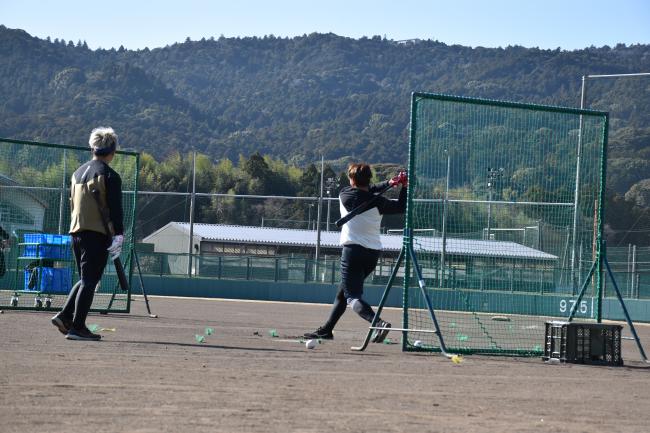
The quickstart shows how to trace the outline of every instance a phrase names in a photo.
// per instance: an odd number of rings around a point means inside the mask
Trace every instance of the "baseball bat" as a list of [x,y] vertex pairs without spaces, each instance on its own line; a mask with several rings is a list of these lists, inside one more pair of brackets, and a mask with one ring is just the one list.
[[387,191],[393,187],[389,184],[388,184],[378,192],[378,193],[368,200],[362,203],[356,207],[347,214],[336,221],[335,224],[338,228],[342,226],[356,216],[364,212],[372,207],[383,194]]
[[[118,255],[113,261],[120,287],[124,291],[129,291],[129,286],[128,281],[125,274],[123,266]],[[109,217],[102,209],[101,204],[99,198],[99,191],[93,188],[92,192],[98,207],[99,212],[105,229],[108,235],[111,236],[111,232],[109,226]]]

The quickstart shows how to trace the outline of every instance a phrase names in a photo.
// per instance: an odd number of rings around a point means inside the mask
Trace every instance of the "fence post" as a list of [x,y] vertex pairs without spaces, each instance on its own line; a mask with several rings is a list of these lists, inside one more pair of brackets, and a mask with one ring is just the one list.
[[274,277],[274,281],[277,282],[279,281],[279,258],[276,257],[275,260]]
[[247,266],[246,279],[249,280],[251,279],[252,272],[251,265],[251,258],[250,256],[246,258],[247,262]]
[[304,281],[305,283],[308,282],[308,277],[309,267],[309,262],[307,258],[305,258],[304,267]]
[[219,256],[218,259],[218,271],[217,275],[218,279],[221,279],[222,277],[222,267],[223,265],[222,260],[222,256]]
[[332,268],[331,273],[331,283],[334,284],[335,284],[336,279],[335,276],[336,269],[335,262],[336,261],[332,260],[331,265]]

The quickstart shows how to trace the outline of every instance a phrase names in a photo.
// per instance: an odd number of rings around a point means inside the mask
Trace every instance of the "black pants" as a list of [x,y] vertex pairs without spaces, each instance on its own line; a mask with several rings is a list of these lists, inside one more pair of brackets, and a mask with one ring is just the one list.
[[64,317],[71,318],[75,329],[82,329],[86,326],[85,322],[93,301],[96,285],[100,280],[107,262],[108,254],[107,248],[110,244],[109,239],[106,235],[91,231],[85,231],[72,234],[73,250],[80,279],[78,283],[73,286],[66,303],[61,313]]
[[341,281],[338,292],[335,298],[329,319],[323,327],[330,331],[334,329],[335,325],[345,312],[347,305],[350,305],[355,312],[366,321],[371,322],[375,314],[372,308],[362,298],[364,281],[374,270],[378,261],[380,251],[366,248],[359,245],[345,245],[342,250],[341,263]]

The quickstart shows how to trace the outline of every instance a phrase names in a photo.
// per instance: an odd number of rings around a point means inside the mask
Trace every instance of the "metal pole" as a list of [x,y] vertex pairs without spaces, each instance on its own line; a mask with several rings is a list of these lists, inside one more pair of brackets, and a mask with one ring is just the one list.
[[488,185],[489,191],[488,205],[487,220],[487,240],[491,239],[490,235],[491,227],[491,212],[492,192],[492,187]]
[[190,224],[189,231],[188,254],[188,266],[187,273],[190,278],[192,274],[192,266],[193,244],[193,233],[194,217],[195,201],[196,161],[196,153],[197,152],[193,151],[193,157],[192,180],[192,190],[190,206]]
[[[571,267],[572,286],[577,288],[577,279],[575,274],[576,260],[577,231],[579,198],[580,178],[581,157],[582,151],[582,141],[584,122],[584,117],[581,113],[579,117],[579,131],[577,148],[576,153],[576,171],[574,197],[573,228],[572,237]],[[588,76],[583,75],[582,78],[581,97],[580,108],[584,110],[586,99],[586,85]]]
[[[574,286],[576,285],[575,276],[576,256],[577,230],[579,189],[580,159],[582,148],[582,139],[584,122],[583,121],[583,115],[580,115],[578,150],[578,158],[576,164],[577,168],[576,173],[576,181],[574,199],[574,211],[573,234],[572,257],[571,265],[572,267],[572,275],[574,275]],[[637,77],[650,76],[650,72],[646,72],[642,73],[612,74],[604,74],[582,75],[581,103],[580,108],[584,110],[586,99],[586,89],[587,79],[592,78],[614,78]]]
[[66,148],[63,151],[63,170],[62,183],[60,195],[59,214],[58,234],[63,234],[63,216],[64,212],[63,212],[65,200],[66,182]]
[[632,245],[628,244],[627,264],[626,283],[627,289],[629,294],[631,291],[631,286],[630,282],[631,276],[631,263]]
[[636,245],[633,245],[632,253],[631,284],[630,298],[638,298],[637,294],[638,288],[635,283],[635,277],[637,269],[636,263],[637,261],[637,254]]
[[637,73],[619,74],[615,74],[593,75],[587,75],[588,78],[620,78],[625,77],[646,76],[650,76],[650,72],[646,73]]
[[313,203],[310,203],[308,206],[308,215],[307,226],[307,230],[311,230],[311,213],[313,205]]
[[440,266],[441,270],[440,275],[439,287],[443,287],[443,283],[445,279],[446,244],[447,236],[446,227],[447,213],[449,193],[450,175],[450,155],[448,150],[446,150],[447,156],[446,188],[445,192],[445,196],[443,202],[443,209],[442,232],[442,242],[440,260]]
[[329,189],[328,190],[328,197],[327,216],[327,226],[326,231],[330,232],[330,220],[331,202],[331,193]]
[[321,232],[321,223],[320,225],[321,217],[321,213],[323,193],[324,181],[324,156],[321,156],[321,162],[320,185],[320,190],[318,202],[317,217],[317,239],[315,255],[315,259],[317,266],[320,254]]

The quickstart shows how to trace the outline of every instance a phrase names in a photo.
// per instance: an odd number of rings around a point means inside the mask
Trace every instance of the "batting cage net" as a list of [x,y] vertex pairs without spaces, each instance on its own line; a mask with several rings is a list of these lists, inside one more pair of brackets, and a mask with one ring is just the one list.
[[[514,355],[538,355],[542,353],[545,320],[567,317],[594,262],[599,262],[606,141],[608,118],[607,113],[418,93],[413,95],[409,163],[410,179],[404,247],[413,246],[415,260],[406,254],[404,286],[404,328],[426,331],[435,329],[413,266],[417,261],[448,350],[458,353],[488,353]],[[404,350],[440,350],[439,339],[431,332],[405,331]],[[589,281],[587,294],[576,308],[578,318],[596,318],[595,297],[601,285],[599,269]]]
[[[72,286],[79,280],[68,233],[70,224],[70,184],[72,173],[82,164],[91,158],[90,149],[64,145],[5,139],[0,138],[0,222],[2,241],[2,255],[0,263],[0,308],[57,310],[62,307]],[[139,154],[130,152],[118,151],[111,165],[120,175],[122,180],[125,238],[121,260],[124,265],[126,275],[130,278]],[[129,293],[120,290],[113,265],[109,259],[103,278],[96,289],[92,310],[103,312],[128,312],[130,307]]]

